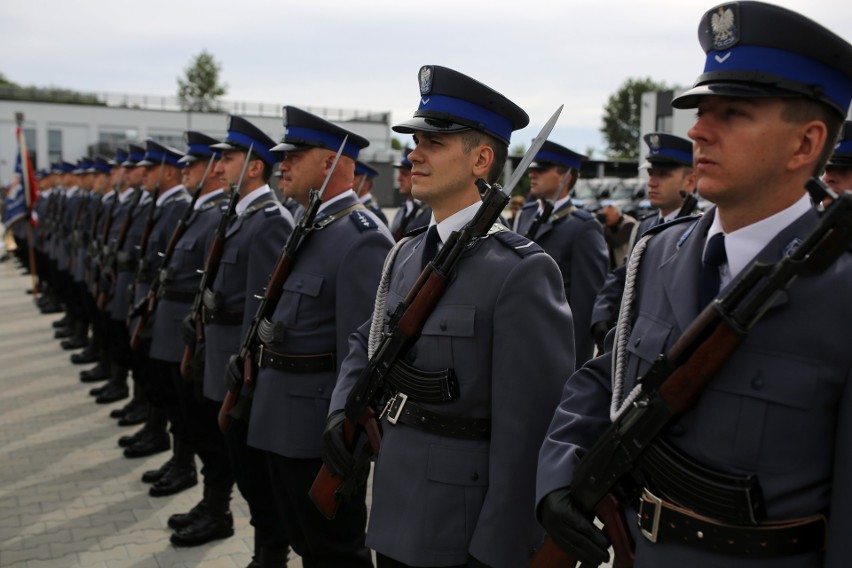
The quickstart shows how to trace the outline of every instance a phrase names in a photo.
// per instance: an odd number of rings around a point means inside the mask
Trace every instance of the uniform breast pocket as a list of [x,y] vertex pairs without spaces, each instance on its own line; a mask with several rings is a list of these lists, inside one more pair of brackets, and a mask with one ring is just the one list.
[[664,349],[672,330],[672,324],[658,319],[648,313],[640,313],[635,323],[626,348],[628,352],[627,367],[627,378],[632,379],[639,378],[645,374]]
[[477,447],[451,447],[432,444],[429,449],[426,477],[430,482],[425,516],[433,530],[431,531],[432,547],[436,549],[453,549],[468,544],[476,525],[489,484],[488,451]]
[[[440,305],[434,310],[425,323],[422,333],[423,338],[429,340],[429,349],[414,350],[414,354],[409,362],[426,369],[432,369],[447,366],[448,361],[459,360],[454,357],[454,350],[473,352],[473,338],[475,330],[476,307],[472,305]],[[459,369],[461,378],[468,374]]]
[[275,317],[291,328],[310,329],[316,328],[319,324],[323,315],[329,312],[329,308],[325,306],[318,306],[317,303],[324,280],[323,276],[306,273],[294,273],[288,278],[283,287],[283,292]]
[[699,404],[696,424],[705,451],[746,470],[756,472],[786,472],[794,470],[801,464],[825,460],[824,443],[832,437],[831,421],[826,417],[829,412],[819,412],[814,408],[819,380],[819,362],[793,358],[783,353],[771,353],[741,348],[706,389]]

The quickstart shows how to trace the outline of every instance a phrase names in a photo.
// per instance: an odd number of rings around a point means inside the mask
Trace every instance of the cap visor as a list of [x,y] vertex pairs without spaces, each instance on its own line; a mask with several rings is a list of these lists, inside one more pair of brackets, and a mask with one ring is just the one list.
[[470,127],[456,123],[424,117],[413,117],[406,121],[392,127],[393,131],[400,133],[410,134],[416,131],[435,132],[444,133],[459,132],[472,129]]
[[737,83],[714,83],[695,87],[672,99],[672,108],[683,109],[696,108],[701,98],[708,96],[715,96],[745,98],[792,98],[801,97],[802,95],[788,90],[766,86],[754,86]]
[[242,150],[242,148],[223,141],[216,144],[210,145],[210,148],[220,150]]
[[187,154],[183,156],[178,160],[179,165],[180,164],[188,164],[193,163],[200,160],[200,158],[196,156]]

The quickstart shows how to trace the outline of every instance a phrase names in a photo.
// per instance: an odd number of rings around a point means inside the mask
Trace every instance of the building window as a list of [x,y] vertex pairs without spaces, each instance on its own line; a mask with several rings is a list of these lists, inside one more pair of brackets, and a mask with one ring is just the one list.
[[160,134],[150,133],[150,138],[155,141],[165,146],[181,150],[186,147],[182,133],[180,134]]
[[56,163],[62,160],[63,138],[61,130],[53,129],[49,129],[47,133],[48,135],[48,163]]

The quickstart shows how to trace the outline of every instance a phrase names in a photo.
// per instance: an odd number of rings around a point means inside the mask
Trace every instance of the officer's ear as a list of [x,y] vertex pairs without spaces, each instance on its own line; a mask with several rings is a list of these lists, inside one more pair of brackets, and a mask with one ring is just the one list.
[[812,120],[798,126],[796,130],[797,140],[797,144],[787,163],[787,168],[791,171],[797,171],[804,167],[810,172],[820,160],[823,150],[827,143],[828,131],[826,124],[821,120]]
[[489,145],[482,143],[472,150],[475,158],[473,165],[473,173],[476,178],[482,178],[487,179],[487,175],[495,158],[494,150]]

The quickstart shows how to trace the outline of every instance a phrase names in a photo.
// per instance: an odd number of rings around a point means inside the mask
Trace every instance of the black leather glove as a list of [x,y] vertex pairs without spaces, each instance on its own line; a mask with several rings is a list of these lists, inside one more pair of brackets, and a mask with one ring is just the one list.
[[228,390],[231,390],[233,386],[242,385],[244,378],[244,367],[242,359],[237,355],[235,354],[230,356],[229,360],[225,368],[224,377],[225,385]]
[[601,321],[596,323],[592,327],[592,333],[598,352],[602,354],[605,350],[605,341],[607,334],[609,331],[609,327],[606,321]]
[[186,345],[192,347],[196,347],[197,338],[195,324],[194,320],[190,314],[182,320],[181,328],[183,339]]
[[347,477],[353,471],[355,464],[355,459],[352,453],[347,447],[344,439],[343,426],[345,415],[343,410],[337,410],[329,416],[326,427],[323,433],[321,443],[321,459],[331,473],[341,477]]
[[591,518],[577,509],[571,501],[569,488],[562,488],[549,493],[541,503],[541,524],[559,547],[573,555],[584,566],[597,566],[609,560],[609,550],[610,544],[608,539],[601,529],[595,526]]
[[142,316],[146,312],[147,308],[147,296],[145,296],[136,303],[131,310],[129,317],[130,319]]

